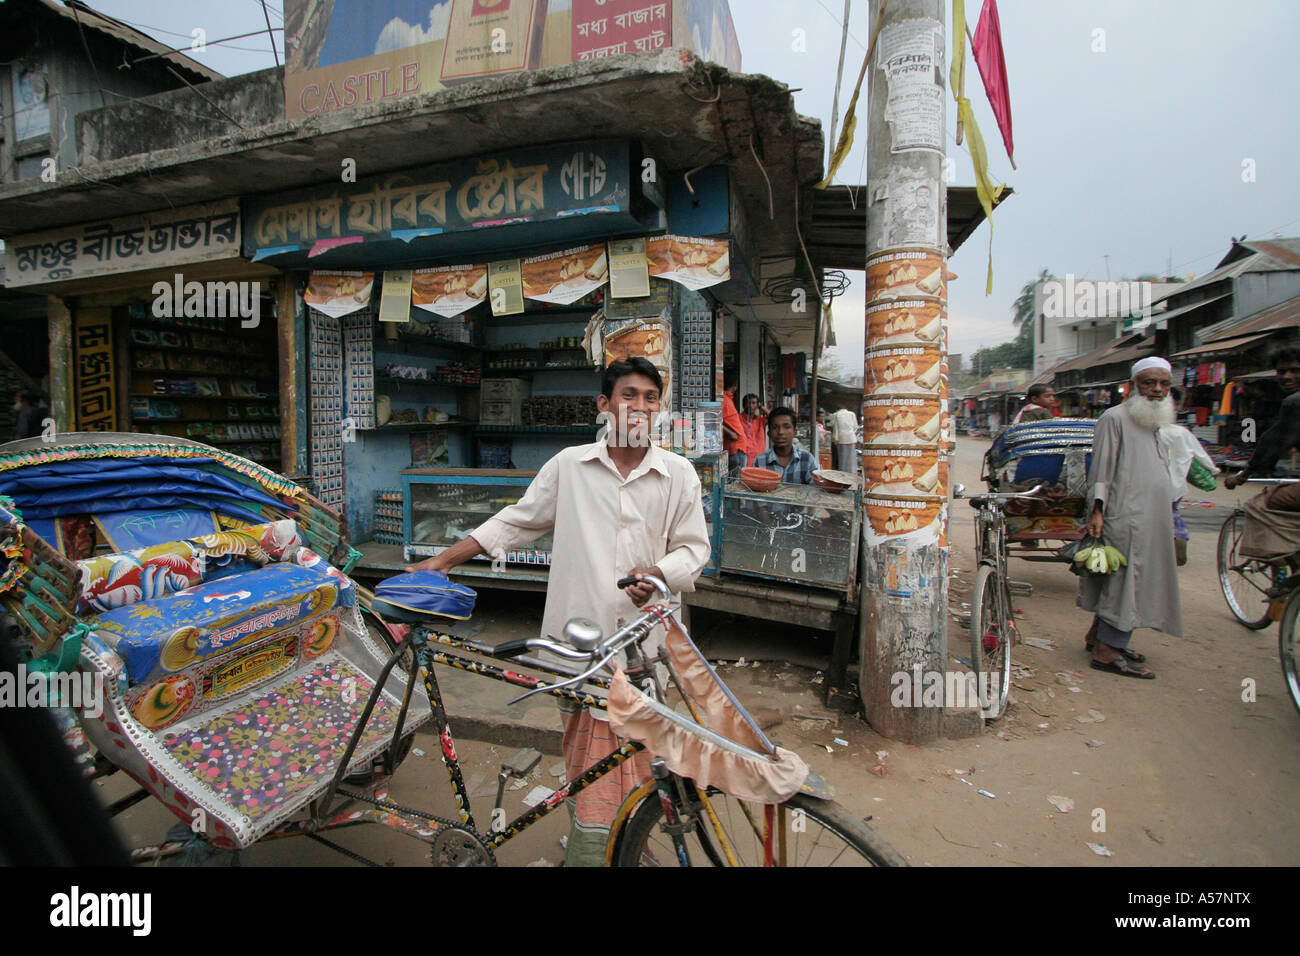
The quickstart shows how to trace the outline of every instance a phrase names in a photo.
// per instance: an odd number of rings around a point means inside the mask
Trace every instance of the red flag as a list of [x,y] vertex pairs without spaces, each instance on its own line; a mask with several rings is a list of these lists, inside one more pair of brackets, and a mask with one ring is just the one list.
[[1009,157],[1014,169],[1012,122],[1008,82],[1002,44],[999,18],[995,0],[985,0],[972,41],[972,54],[978,68],[992,109],[994,113]]

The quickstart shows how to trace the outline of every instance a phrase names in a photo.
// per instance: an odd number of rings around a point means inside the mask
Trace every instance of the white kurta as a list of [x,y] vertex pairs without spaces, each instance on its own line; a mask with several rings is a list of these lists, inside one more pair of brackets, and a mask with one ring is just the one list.
[[659,566],[672,593],[693,592],[695,579],[709,559],[710,547],[702,506],[700,481],[693,466],[683,457],[652,446],[641,463],[624,479],[610,458],[604,441],[563,450],[543,466],[518,504],[505,508],[471,533],[486,553],[494,556],[529,544],[548,531],[555,533],[541,636],[562,639],[564,623],[577,616],[597,622],[606,636],[641,613],[615,582],[637,567]]
[[1153,430],[1136,425],[1124,404],[1106,411],[1096,424],[1089,475],[1089,514],[1095,500],[1103,503],[1103,541],[1124,553],[1129,563],[1120,571],[1104,576],[1085,575],[1080,578],[1077,606],[1094,613],[1121,632],[1141,627],[1153,628],[1175,636],[1182,636],[1181,606],[1173,539],[1172,503],[1174,498],[1167,465]]

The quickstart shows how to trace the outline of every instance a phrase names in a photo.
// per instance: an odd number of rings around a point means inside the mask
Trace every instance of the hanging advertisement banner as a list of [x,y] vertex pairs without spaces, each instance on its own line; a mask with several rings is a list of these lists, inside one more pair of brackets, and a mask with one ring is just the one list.
[[646,248],[646,240],[642,237],[629,239],[613,240],[608,243],[608,255],[610,271],[610,299],[631,298],[643,298],[650,294],[648,263]]
[[649,275],[674,281],[694,291],[728,281],[730,277],[729,262],[730,240],[671,236],[660,236],[646,240],[646,254],[649,261]]
[[578,300],[604,285],[610,276],[605,244],[591,244],[524,259],[522,263],[523,293],[525,297],[548,303],[566,305]]
[[443,317],[450,318],[465,312],[484,301],[487,291],[487,267],[484,263],[446,266],[415,270],[413,274],[412,305]]
[[352,271],[313,271],[309,277],[307,288],[303,298],[306,304],[317,311],[336,318],[367,308],[370,303],[374,281],[374,274],[370,272]]
[[489,263],[487,269],[490,306],[493,315],[511,315],[524,313],[524,307],[520,259],[509,259]]
[[412,296],[412,272],[408,270],[390,270],[384,272],[381,293],[378,321],[387,322],[408,323],[410,319],[410,312]]

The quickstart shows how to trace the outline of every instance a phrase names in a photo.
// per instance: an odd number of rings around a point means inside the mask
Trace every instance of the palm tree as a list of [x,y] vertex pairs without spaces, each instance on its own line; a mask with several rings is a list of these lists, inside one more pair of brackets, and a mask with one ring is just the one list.
[[1027,322],[1032,326],[1032,321],[1035,317],[1035,311],[1034,306],[1036,289],[1039,283],[1054,278],[1049,269],[1042,268],[1037,278],[1025,284],[1013,304],[1013,323],[1022,331]]

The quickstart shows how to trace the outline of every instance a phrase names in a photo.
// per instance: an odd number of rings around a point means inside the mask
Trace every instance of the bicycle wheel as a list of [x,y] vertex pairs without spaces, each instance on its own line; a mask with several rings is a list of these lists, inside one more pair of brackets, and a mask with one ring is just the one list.
[[[785,833],[786,865],[804,867],[835,866],[907,866],[906,862],[866,826],[838,804],[799,793],[776,809]],[[626,825],[613,861],[615,866],[680,866],[671,837],[663,829],[663,804],[654,791],[641,802]],[[709,801],[735,857],[742,866],[762,866],[764,859],[762,832],[765,808],[762,804],[746,803],[709,789]],[[686,834],[688,857],[693,866],[726,866],[726,855],[702,808],[696,812],[697,827]]]
[[1270,600],[1265,592],[1274,584],[1274,568],[1263,560],[1240,556],[1240,547],[1245,525],[1245,513],[1236,510],[1224,523],[1219,534],[1217,558],[1220,585],[1230,611],[1245,626],[1254,630],[1265,628],[1269,623]]
[[985,563],[978,570],[974,585],[974,595],[971,616],[971,653],[980,705],[986,719],[995,719],[1003,714],[1009,692],[1011,671],[1011,623],[1003,619],[1004,613],[1011,614],[1009,606],[1005,613],[1001,608],[998,595],[999,581],[993,567]]
[[1297,621],[1300,616],[1300,603],[1294,596],[1288,602],[1279,627],[1279,654],[1283,675],[1294,706],[1300,713],[1300,675],[1297,671],[1296,650],[1296,637]]

